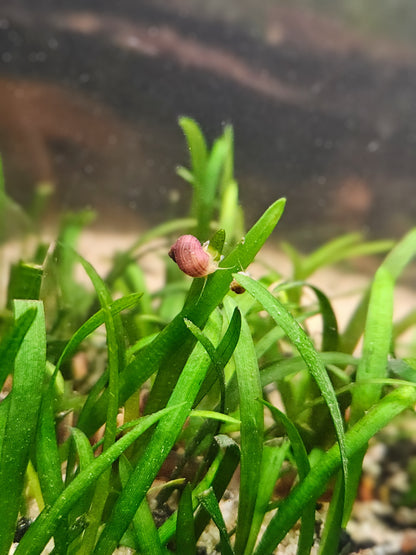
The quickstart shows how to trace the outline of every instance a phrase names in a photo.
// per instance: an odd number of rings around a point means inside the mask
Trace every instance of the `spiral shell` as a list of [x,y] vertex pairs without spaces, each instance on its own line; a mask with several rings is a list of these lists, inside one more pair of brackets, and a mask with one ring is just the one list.
[[212,256],[208,253],[198,239],[192,235],[184,235],[179,237],[170,250],[168,254],[178,265],[181,270],[186,274],[192,277],[204,277],[216,271],[218,266],[214,261]]

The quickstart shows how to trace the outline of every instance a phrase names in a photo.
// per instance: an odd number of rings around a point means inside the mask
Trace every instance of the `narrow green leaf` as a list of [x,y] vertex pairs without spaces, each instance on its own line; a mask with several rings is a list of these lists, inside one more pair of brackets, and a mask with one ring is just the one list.
[[[242,318],[240,337],[234,352],[234,359],[238,385],[241,426],[240,427],[241,449],[239,506],[237,524],[235,548],[236,554],[244,553],[249,534],[255,507],[259,483],[263,443],[263,409],[258,400],[262,398],[262,391],[256,355],[249,327],[246,320]],[[224,301],[224,305],[228,314],[235,308],[235,302],[228,296]]]
[[229,146],[222,136],[215,141],[209,156],[205,170],[205,174],[200,185],[196,182],[196,192],[195,192],[198,226],[196,234],[200,240],[206,239],[209,233],[210,223],[213,217],[215,204],[218,195],[222,177],[228,153]]
[[[279,420],[284,426],[291,445],[299,476],[300,481],[305,479],[310,470],[310,465],[306,449],[301,437],[297,429],[291,420],[281,411],[266,401],[262,401],[270,410],[275,418]],[[310,503],[306,505],[302,513],[302,525],[298,545],[298,555],[305,555],[309,554],[313,544],[315,527],[315,500],[312,499]],[[341,496],[341,504],[343,500]]]
[[[372,286],[365,329],[363,351],[357,370],[356,383],[374,378],[386,378],[387,360],[390,347],[392,334],[393,301],[394,283],[391,273],[382,265],[376,273]],[[367,409],[379,399],[381,392],[382,386],[377,384],[366,384],[353,389],[352,393],[351,414],[350,420],[352,425],[361,418]]]
[[245,555],[251,555],[257,541],[262,522],[267,511],[269,503],[283,464],[289,448],[290,443],[287,441],[281,445],[264,445],[258,492],[254,513],[249,535],[245,549]]
[[[393,327],[392,323],[393,315],[394,285],[396,281],[406,266],[416,254],[416,229],[413,229],[393,248],[375,274],[371,290],[363,342],[363,354],[357,369],[356,382],[359,386],[353,389],[351,408],[350,425],[354,424],[380,397],[382,390],[382,385],[377,383],[365,383],[370,380],[385,379],[387,371],[387,362],[391,344]],[[351,463],[351,472],[354,478],[348,493],[348,498],[344,513],[344,525],[349,517],[357,490],[365,448],[358,454]]]
[[196,551],[196,543],[193,514],[194,512],[192,500],[192,490],[190,484],[187,484],[182,492],[179,502],[177,519],[176,534],[176,552],[185,555],[195,555]]
[[194,410],[190,412],[190,417],[199,417],[217,420],[225,423],[232,424],[239,426],[241,423],[241,421],[235,418],[218,412],[206,410]]
[[61,470],[61,463],[58,450],[55,428],[55,422],[53,408],[53,395],[47,394],[54,389],[49,389],[42,400],[36,442],[36,462],[39,479],[45,504],[50,505],[54,502],[63,489],[63,484]]
[[[44,502],[47,505],[52,505],[61,493],[64,487],[62,478],[61,463],[56,436],[54,412],[53,408],[55,391],[52,383],[53,377],[44,395],[41,403],[36,440],[36,460],[37,472]],[[56,532],[54,538],[55,546],[58,552],[65,552],[67,547],[67,541],[68,527],[67,522],[63,522]]]
[[[88,319],[72,336],[66,345],[58,361],[57,366],[58,367],[75,353],[82,341],[88,337],[93,332],[104,323],[105,319],[104,315],[104,311],[102,308]],[[134,293],[111,302],[108,306],[112,316],[117,316],[120,312],[136,307],[143,293]]]
[[343,492],[344,488],[343,481],[343,477],[342,473],[338,473],[338,474],[331,500],[325,521],[325,525],[321,536],[319,548],[319,555],[338,555],[339,551],[339,543],[342,526],[344,507]]
[[[94,460],[94,452],[89,440],[83,432],[77,428],[72,428],[71,433],[74,440],[76,450],[78,455],[79,461],[80,471],[82,471],[90,465]],[[136,421],[136,426],[138,423]]]
[[[263,387],[273,382],[279,381],[288,376],[303,370],[306,368],[306,364],[304,360],[300,355],[289,359],[280,360],[267,366],[261,370],[260,374],[261,382]],[[323,365],[331,365],[346,366],[348,365],[357,366],[359,362],[359,359],[343,353],[333,352],[329,352],[327,353],[317,353]]]
[[217,377],[220,383],[221,401],[218,410],[223,413],[225,409],[225,386],[224,369],[231,357],[238,342],[241,326],[241,312],[236,308],[233,314],[229,325],[221,343],[221,347],[216,354],[210,355],[212,362],[211,366],[196,398],[195,405],[198,405],[211,388]]
[[[78,259],[84,268],[93,285],[98,297],[103,313],[106,330],[108,354],[108,388],[110,400],[107,409],[106,425],[104,434],[103,451],[107,450],[114,442],[116,437],[118,409],[119,403],[118,397],[119,383],[119,374],[124,366],[124,333],[120,315],[113,316],[109,306],[112,302],[111,295],[105,284],[90,263],[78,255]],[[80,554],[90,555],[92,551],[101,522],[103,510],[110,490],[110,478],[111,468],[98,478],[89,514],[90,523],[84,535],[82,545],[80,549]]]
[[[145,497],[137,510],[132,522],[136,541],[139,553],[154,555],[164,555],[164,551],[161,544],[156,526],[146,498]],[[125,487],[132,472],[133,468],[126,456],[122,455],[119,462],[119,469],[122,486]]]
[[339,444],[343,462],[343,469],[345,480],[345,487],[347,490],[348,484],[348,462],[345,450],[345,441],[343,420],[334,390],[325,368],[314,347],[310,339],[298,323],[282,304],[274,297],[260,284],[248,276],[240,274],[235,274],[235,278],[264,308],[276,322],[285,332],[304,360],[309,370],[316,381],[319,387],[331,414],[336,432]]
[[193,119],[186,117],[180,117],[178,121],[180,126],[182,129],[187,141],[191,159],[191,164],[192,170],[195,175],[196,179],[202,182],[205,170],[208,155],[208,151],[204,136],[198,124]]
[[290,419],[281,411],[266,401],[261,399],[260,401],[266,406],[267,406],[272,413],[273,417],[280,421],[283,425],[290,441],[293,452],[293,454],[297,467],[300,479],[303,480],[310,470],[310,465],[306,449],[301,437],[296,427]]
[[[212,366],[215,371],[220,387],[221,400],[220,409],[221,412],[224,412],[225,406],[225,381],[224,368],[226,364],[221,359],[217,357],[216,351],[214,345],[210,341],[203,333],[200,329],[189,320],[185,318],[185,325],[189,328],[191,332],[198,340],[203,346],[210,357],[212,362]],[[208,372],[207,379],[210,377]]]
[[15,317],[17,321],[26,311],[36,309],[36,315],[31,326],[27,332],[16,357],[10,403],[3,441],[0,465],[0,516],[2,524],[0,528],[0,553],[7,553],[12,541],[20,504],[24,475],[29,459],[29,449],[35,435],[46,363],[46,344],[45,323],[42,303],[38,301],[22,300],[15,300],[14,305]]
[[213,521],[219,530],[220,538],[220,547],[222,555],[233,555],[234,553],[231,545],[225,524],[217,499],[212,489],[212,487],[199,495],[199,499],[201,503],[210,515]]
[[18,318],[16,320],[11,330],[3,339],[0,344],[0,390],[3,386],[4,382],[7,377],[13,370],[15,359],[27,332],[31,326],[38,310],[34,307],[26,311]]
[[38,300],[39,298],[41,284],[43,273],[42,267],[34,264],[20,262],[11,266],[9,284],[7,296],[7,304],[10,309],[14,299],[27,299]]

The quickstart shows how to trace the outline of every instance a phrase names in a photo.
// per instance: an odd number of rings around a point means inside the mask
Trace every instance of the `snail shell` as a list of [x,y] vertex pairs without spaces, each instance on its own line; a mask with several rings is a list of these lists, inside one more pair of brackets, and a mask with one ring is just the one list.
[[168,254],[177,264],[184,273],[192,277],[204,277],[216,271],[218,267],[213,258],[205,249],[204,247],[196,237],[192,235],[184,235],[179,237],[170,250]]
[[233,279],[230,284],[230,290],[237,294],[242,294],[246,291],[244,287],[239,284],[235,279]]

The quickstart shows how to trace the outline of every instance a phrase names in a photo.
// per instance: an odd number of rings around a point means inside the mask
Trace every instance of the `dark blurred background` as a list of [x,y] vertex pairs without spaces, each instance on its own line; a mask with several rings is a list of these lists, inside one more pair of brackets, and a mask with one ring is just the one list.
[[296,1],[270,0],[118,0],[3,0],[0,5],[0,142],[9,193],[20,202],[29,203],[35,184],[50,181],[56,186],[55,206],[59,208],[93,206],[106,222],[113,212],[118,215],[113,225],[126,225],[138,216],[150,226],[168,215],[185,215],[189,202],[189,188],[175,176],[175,165],[188,162],[185,144],[176,120],[180,114],[195,117],[211,139],[220,134],[223,124],[233,123],[236,140],[236,172],[249,224],[277,197],[287,196],[288,204],[282,227],[286,237],[300,244],[323,240],[354,228],[373,236],[399,236],[416,222],[415,178],[416,174],[416,3],[412,0],[300,0]]

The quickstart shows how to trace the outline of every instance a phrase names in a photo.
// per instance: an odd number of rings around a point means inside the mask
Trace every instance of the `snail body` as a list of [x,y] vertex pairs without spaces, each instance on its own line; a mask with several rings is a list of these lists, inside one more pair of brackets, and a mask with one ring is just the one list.
[[184,235],[179,237],[170,250],[168,254],[177,264],[182,271],[189,276],[196,278],[205,277],[214,272],[218,269],[218,265],[214,260],[211,254],[207,250],[207,244],[202,245],[198,239],[192,235]]

